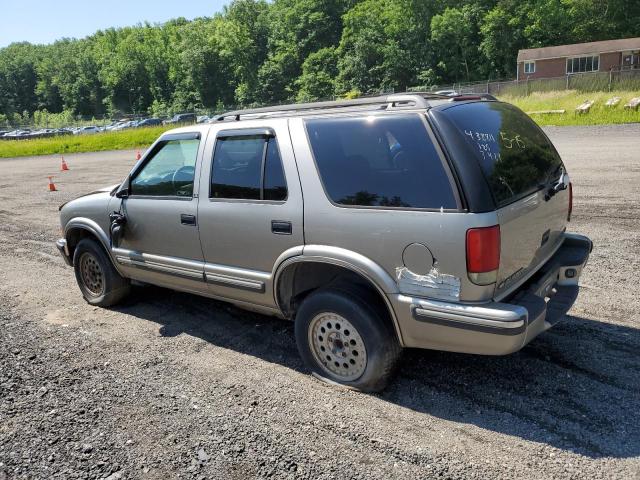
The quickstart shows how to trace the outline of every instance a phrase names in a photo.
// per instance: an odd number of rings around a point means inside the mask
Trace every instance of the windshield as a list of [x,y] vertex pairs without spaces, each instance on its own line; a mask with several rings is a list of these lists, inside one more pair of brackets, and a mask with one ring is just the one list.
[[474,154],[488,183],[495,201],[500,206],[507,205],[537,190],[560,177],[563,167],[561,159],[553,146],[541,129],[524,113],[512,105],[498,102],[475,102],[462,104],[452,108],[448,108],[444,112],[464,137]]

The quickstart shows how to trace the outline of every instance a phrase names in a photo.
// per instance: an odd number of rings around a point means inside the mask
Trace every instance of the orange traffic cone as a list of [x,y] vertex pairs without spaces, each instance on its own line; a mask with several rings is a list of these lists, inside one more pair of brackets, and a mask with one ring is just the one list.
[[140,160],[141,158],[141,154],[139,150],[138,149],[136,156],[136,160]]
[[55,177],[51,176],[46,177],[49,179],[49,190],[52,191],[57,191],[56,187],[52,180]]
[[67,164],[63,156],[61,156],[61,171],[68,171],[69,169]]

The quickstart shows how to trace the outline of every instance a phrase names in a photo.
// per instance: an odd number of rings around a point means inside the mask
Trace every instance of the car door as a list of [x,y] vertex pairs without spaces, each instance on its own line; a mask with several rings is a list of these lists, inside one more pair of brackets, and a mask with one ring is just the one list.
[[201,132],[164,135],[153,147],[150,152],[134,169],[130,177],[127,197],[122,200],[121,211],[126,217],[124,232],[118,246],[112,249],[115,259],[128,275],[135,279],[176,289],[198,292],[206,291],[203,275],[203,257],[197,224],[197,191],[201,158],[204,142]]
[[209,142],[203,161],[203,171],[198,209],[199,226],[205,263],[205,277],[211,293],[217,296],[269,307],[275,307],[272,285],[274,270],[282,259],[301,253],[304,243],[302,193],[286,119],[278,119],[265,122],[257,121],[243,122],[243,128],[225,125],[211,131]]

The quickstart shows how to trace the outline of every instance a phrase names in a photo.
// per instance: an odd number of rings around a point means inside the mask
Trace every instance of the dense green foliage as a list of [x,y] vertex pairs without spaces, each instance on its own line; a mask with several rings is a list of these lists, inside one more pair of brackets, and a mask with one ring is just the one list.
[[307,100],[393,89],[399,91],[413,85],[429,85],[513,76],[517,49],[633,36],[638,34],[637,21],[640,16],[639,0],[323,0],[234,0],[220,14],[191,21],[176,19],[161,25],[146,25],[101,31],[81,40],[64,39],[49,45],[13,44],[0,50],[0,125],[8,119],[33,117],[33,111],[61,112],[89,116],[122,112],[164,115],[178,111],[219,109],[230,106],[272,103],[293,100]]

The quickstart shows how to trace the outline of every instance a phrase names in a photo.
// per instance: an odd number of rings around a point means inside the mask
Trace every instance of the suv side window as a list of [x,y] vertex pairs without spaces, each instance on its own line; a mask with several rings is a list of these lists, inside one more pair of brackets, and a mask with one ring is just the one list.
[[305,122],[314,157],[326,192],[333,202],[341,205],[439,209],[457,209],[457,203],[452,184],[442,161],[430,139],[422,118],[417,114],[310,119]]
[[131,195],[157,196],[168,197],[192,197],[196,161],[200,139],[187,139],[185,140],[169,140],[160,143],[152,157],[142,168],[131,181]]
[[217,139],[213,160],[210,198],[284,201],[287,197],[287,188],[280,155],[276,140],[273,136],[254,135],[224,137]]
[[275,137],[268,138],[264,172],[264,200],[285,201],[288,193],[280,155]]

